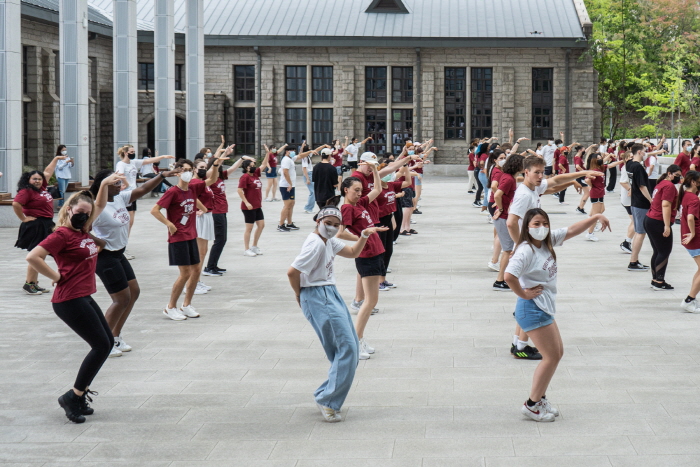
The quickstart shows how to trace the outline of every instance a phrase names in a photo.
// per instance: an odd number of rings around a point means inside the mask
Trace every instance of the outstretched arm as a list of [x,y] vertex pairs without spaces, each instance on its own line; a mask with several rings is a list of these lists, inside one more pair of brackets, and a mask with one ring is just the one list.
[[377,169],[376,164],[369,164],[373,173],[374,183],[373,189],[367,195],[370,202],[374,201],[382,192],[382,185],[381,178]]
[[578,222],[568,227],[566,236],[564,240],[567,240],[571,238],[581,234],[599,221],[601,222],[601,232],[606,230],[606,228],[611,231],[609,220],[605,216],[601,214],[597,214],[593,216]]
[[60,160],[65,160],[68,156],[64,156],[60,155],[61,156],[55,156],[52,160],[46,167],[44,170],[44,176],[47,182],[51,177],[54,173],[56,166],[57,162]]

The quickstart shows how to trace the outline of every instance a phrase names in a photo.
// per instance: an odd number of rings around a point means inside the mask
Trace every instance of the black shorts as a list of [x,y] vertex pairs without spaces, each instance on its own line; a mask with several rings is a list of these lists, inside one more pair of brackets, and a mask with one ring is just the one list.
[[491,217],[494,215],[497,208],[497,206],[495,202],[491,203],[489,202],[487,205],[487,209]]
[[581,178],[577,178],[576,181],[577,182],[582,186],[580,187],[587,187],[588,185],[585,181],[585,177],[579,177]]
[[244,214],[244,219],[246,224],[253,224],[258,221],[264,220],[264,216],[263,212],[261,208],[250,210],[242,210],[243,216]]
[[547,166],[546,165],[544,174],[545,176],[552,175],[553,171],[553,166]]
[[413,203],[414,193],[411,187],[403,188],[404,196],[400,198],[400,206],[403,208],[411,208],[413,207]]
[[137,203],[136,201],[132,201],[127,207],[126,210],[129,211],[137,211]]
[[347,163],[349,167],[353,169],[357,169],[358,167],[358,162],[356,161],[348,161]]
[[632,214],[631,207],[629,206],[624,206],[623,204],[623,206],[627,212],[631,217]]
[[287,187],[280,187],[279,190],[280,188],[281,197],[283,201],[291,200],[295,200],[295,187],[292,187],[290,192],[287,189]]
[[103,250],[98,254],[96,268],[96,273],[101,280],[106,289],[109,294],[114,294],[128,288],[128,282],[137,279],[129,261],[124,256],[125,249],[115,251]]
[[18,237],[14,247],[31,251],[40,243],[51,234],[55,225],[52,218],[42,217],[35,218],[35,220],[21,223],[19,228]]
[[590,198],[590,200],[591,204],[602,203],[604,203],[604,197],[599,197],[601,198]]
[[362,257],[355,258],[356,267],[358,272],[361,277],[378,276],[382,276],[384,273],[384,256],[385,255],[381,254],[376,256],[368,258],[360,258]]
[[196,239],[170,243],[169,242],[168,249],[170,266],[186,266],[199,264],[200,261],[198,248]]

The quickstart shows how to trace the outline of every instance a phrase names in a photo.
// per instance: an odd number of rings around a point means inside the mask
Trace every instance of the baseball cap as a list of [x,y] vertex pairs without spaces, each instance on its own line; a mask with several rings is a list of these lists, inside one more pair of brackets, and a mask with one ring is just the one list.
[[366,162],[372,164],[377,164],[378,160],[376,154],[375,154],[371,152],[364,152],[360,157],[360,161],[362,162]]
[[332,150],[329,148],[324,148],[321,152],[322,155],[330,155],[332,154]]

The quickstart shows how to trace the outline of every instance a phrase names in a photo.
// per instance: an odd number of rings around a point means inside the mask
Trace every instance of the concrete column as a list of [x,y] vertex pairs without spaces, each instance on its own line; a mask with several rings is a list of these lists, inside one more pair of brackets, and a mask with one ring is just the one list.
[[[174,0],[155,0],[154,62],[155,92],[155,145],[159,155],[175,155],[175,82],[174,77],[175,69],[174,14]],[[162,162],[160,166],[165,166],[167,160]]]
[[113,157],[115,165],[119,159],[117,153],[118,148],[127,144],[138,146],[138,88],[137,29],[136,0],[113,0],[113,110],[114,144]]
[[186,0],[186,6],[186,124],[187,158],[193,158],[205,144],[205,129],[204,68],[204,44],[203,21],[203,0]]
[[16,184],[22,172],[22,121],[20,117],[22,113],[22,75],[21,13],[20,0],[0,0],[0,171],[4,175],[0,180],[0,192],[10,192],[14,195],[16,191]]
[[72,172],[72,181],[77,181],[84,185],[89,184],[89,113],[88,102],[89,96],[88,65],[88,36],[87,3],[83,0],[60,0],[59,9],[59,32],[60,88],[60,139],[67,147],[68,154],[76,159]]

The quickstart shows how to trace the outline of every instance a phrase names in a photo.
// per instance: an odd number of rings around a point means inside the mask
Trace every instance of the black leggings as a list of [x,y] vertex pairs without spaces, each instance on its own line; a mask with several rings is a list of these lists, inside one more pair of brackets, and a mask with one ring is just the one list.
[[78,390],[83,391],[89,387],[109,355],[114,345],[114,338],[101,310],[91,296],[87,296],[53,304],[54,313],[62,320],[77,334],[90,345],[91,349],[83,361],[77,375],[74,386]]
[[389,214],[380,218],[379,225],[389,227],[389,230],[382,232],[378,232],[381,240],[385,249],[383,256],[384,266],[384,275],[386,275],[386,271],[389,266],[390,261],[393,253],[393,240],[394,233],[392,229],[392,220],[393,214]]
[[663,282],[665,279],[665,274],[669,259],[673,246],[673,229],[668,237],[663,237],[664,227],[664,222],[646,216],[644,220],[644,227],[651,244],[653,251],[650,267],[653,280]]
[[[400,198],[398,198],[396,204],[397,204],[396,209],[394,213],[394,217],[396,225],[396,227],[393,232],[393,241],[396,241],[400,235],[403,218],[403,209],[399,203]],[[393,242],[392,245],[393,248]]]
[[559,202],[562,203],[563,203],[565,198],[566,188],[564,188],[564,189],[559,192],[558,191]]
[[609,178],[607,187],[607,191],[613,191],[615,187],[617,179],[617,167],[614,167],[609,169]]
[[[479,202],[484,188],[478,176],[479,170],[480,169],[474,169],[474,175],[477,185],[477,189],[475,198],[475,202]],[[487,204],[485,203],[489,200],[485,200],[484,204]]]
[[227,216],[224,212],[223,214],[213,214],[215,240],[210,250],[207,268],[212,269],[218,267],[218,262],[223,251],[224,247],[227,242]]

